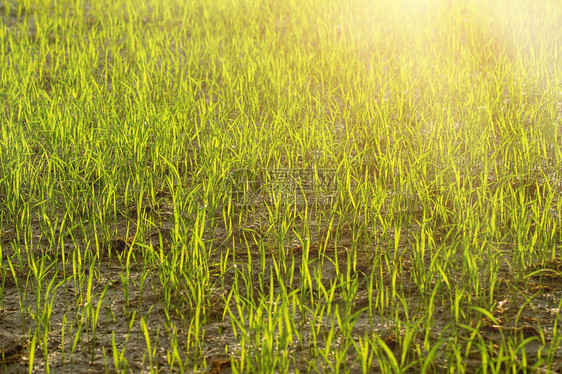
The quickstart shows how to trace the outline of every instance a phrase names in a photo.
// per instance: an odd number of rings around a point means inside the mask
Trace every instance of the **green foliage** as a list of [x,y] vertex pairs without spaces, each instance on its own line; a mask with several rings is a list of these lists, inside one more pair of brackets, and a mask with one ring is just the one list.
[[[562,9],[559,1],[411,0],[206,1],[8,0],[0,8],[0,311],[17,295],[28,368],[56,372],[86,363],[117,371],[199,371],[228,366],[235,372],[329,371],[396,372],[555,370],[559,360],[560,232],[562,225],[560,126],[562,115],[560,50]],[[209,340],[221,348],[219,356],[209,346]],[[2,352],[1,365],[14,361]]]

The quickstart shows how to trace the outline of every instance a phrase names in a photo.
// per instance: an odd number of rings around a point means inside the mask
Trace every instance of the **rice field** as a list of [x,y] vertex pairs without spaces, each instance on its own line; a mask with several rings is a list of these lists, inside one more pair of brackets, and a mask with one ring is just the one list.
[[562,301],[562,2],[555,0],[207,0],[1,0],[0,9],[0,372],[15,373],[552,373],[562,373],[562,337],[559,324]]

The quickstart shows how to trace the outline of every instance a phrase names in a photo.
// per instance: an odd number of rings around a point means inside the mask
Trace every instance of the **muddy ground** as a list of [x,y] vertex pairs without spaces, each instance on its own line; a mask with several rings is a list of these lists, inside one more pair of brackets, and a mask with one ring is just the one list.
[[[104,245],[99,270],[95,274],[92,292],[96,301],[105,290],[95,334],[86,326],[79,326],[85,309],[77,303],[77,295],[84,294],[86,285],[77,284],[70,276],[65,282],[62,268],[51,271],[60,287],[45,299],[53,305],[51,316],[40,316],[45,300],[43,294],[38,307],[36,291],[30,274],[20,274],[14,279],[6,264],[6,258],[13,258],[16,242],[8,229],[4,231],[2,246],[2,303],[0,307],[0,371],[10,373],[28,372],[30,346],[37,323],[49,323],[49,332],[38,345],[48,348],[48,369],[41,348],[36,349],[33,372],[63,372],[84,373],[115,372],[113,353],[116,349],[124,358],[118,370],[128,369],[132,372],[147,372],[151,370],[140,317],[144,317],[150,336],[153,353],[152,368],[159,372],[178,371],[178,367],[170,368],[168,358],[172,350],[172,340],[176,340],[180,358],[192,371],[196,363],[199,372],[230,373],[232,363],[236,363],[239,338],[235,337],[232,322],[225,308],[229,293],[233,286],[235,266],[247,266],[251,257],[254,281],[253,298],[269,293],[268,285],[274,284],[276,294],[279,290],[278,282],[270,282],[272,259],[279,259],[277,240],[268,236],[258,218],[237,229],[228,237],[220,226],[213,231],[214,239],[207,237],[208,243],[214,242],[215,249],[209,261],[209,270],[214,281],[208,292],[209,301],[203,315],[205,332],[198,352],[186,355],[188,345],[193,346],[193,337],[188,338],[190,308],[180,303],[177,312],[166,313],[157,269],[144,264],[141,247],[136,247],[133,238],[136,227],[130,214],[122,217],[118,225],[120,234]],[[526,275],[541,269],[553,270],[528,277],[517,276],[512,266],[509,245],[498,245],[499,252],[506,254],[499,268],[497,284],[493,297],[495,304],[494,316],[500,324],[484,319],[477,327],[486,343],[499,347],[501,341],[513,337],[538,337],[526,345],[527,359],[530,363],[536,360],[541,351],[549,347],[562,298],[562,263],[558,260],[543,264],[528,264]],[[310,270],[321,267],[323,284],[329,286],[337,277],[338,269],[329,259],[339,258],[339,271],[346,272],[348,258],[359,260],[351,275],[359,280],[354,300],[346,301],[336,295],[333,303],[354,313],[366,308],[377,299],[376,288],[371,295],[367,284],[372,271],[387,286],[391,285],[390,272],[397,269],[397,291],[403,295],[409,310],[407,318],[423,317],[426,306],[421,297],[423,291],[410,275],[413,259],[408,250],[409,236],[420,228],[413,225],[402,239],[400,264],[373,264],[373,251],[381,250],[380,246],[362,239],[361,250],[352,242],[352,228],[347,228],[348,236],[341,236],[337,243],[333,240],[324,246],[318,239],[326,234],[319,228],[311,242],[308,257]],[[397,343],[395,316],[362,311],[357,318],[351,334],[360,337],[368,333],[377,333],[399,357],[401,350]],[[451,304],[435,303],[434,317],[429,332],[433,341],[452,335]],[[295,341],[291,348],[291,368],[307,371],[314,359],[323,367],[320,358],[311,357],[305,332],[302,341]],[[155,247],[159,246],[161,236],[165,252],[172,244],[172,224],[165,218],[171,214],[169,205],[163,202],[160,207],[161,226],[149,237]],[[284,246],[287,263],[301,269],[304,249],[295,238],[285,240]],[[237,253],[222,275],[217,265],[228,247]],[[128,279],[130,290],[127,298],[123,291],[125,261],[129,251],[133,254]],[[261,257],[257,245],[246,247],[245,242],[256,242],[257,236],[266,242],[265,270],[259,262]],[[361,372],[352,347],[345,368],[351,372]],[[36,222],[36,253],[49,250]],[[466,364],[469,371],[476,370],[481,364],[480,354],[476,351]],[[445,371],[450,357],[438,354],[434,371]],[[295,313],[295,324],[307,325],[306,317]],[[65,240],[66,256],[72,256],[73,243]],[[298,270],[291,285],[296,289],[301,281]],[[334,321],[318,321],[329,331]],[[555,347],[558,359],[562,363],[562,347]],[[239,292],[245,296],[250,294],[242,283]],[[374,363],[370,370],[376,373],[380,368]],[[73,274],[70,265],[66,270],[66,275]],[[421,328],[417,340],[424,339]],[[235,310],[234,302],[230,299],[231,310]],[[556,364],[555,368],[562,370],[562,364]],[[468,339],[470,332],[462,334]],[[76,338],[78,329],[83,332]]]

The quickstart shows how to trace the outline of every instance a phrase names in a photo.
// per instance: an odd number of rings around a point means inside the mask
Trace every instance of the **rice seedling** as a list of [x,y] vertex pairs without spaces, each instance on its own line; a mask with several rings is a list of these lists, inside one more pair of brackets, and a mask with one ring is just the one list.
[[221,372],[559,372],[562,368],[559,323],[562,302],[560,246],[562,224],[560,126],[562,121],[561,6],[558,1],[423,0],[284,1],[250,0],[171,1],[5,0],[0,7],[0,331],[18,337],[0,342],[0,368],[9,371],[48,372]]

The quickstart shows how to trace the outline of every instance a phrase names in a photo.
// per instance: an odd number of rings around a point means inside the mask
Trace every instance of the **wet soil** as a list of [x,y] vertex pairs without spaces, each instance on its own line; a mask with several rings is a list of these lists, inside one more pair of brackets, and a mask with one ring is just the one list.
[[[236,306],[229,294],[234,286],[235,272],[250,265],[251,283],[237,282],[240,294],[257,303],[273,286],[275,295],[280,292],[279,279],[271,279],[273,266],[282,256],[294,273],[291,278],[287,270],[287,288],[301,290],[303,265],[313,274],[320,270],[323,287],[328,288],[344,275],[357,282],[353,299],[347,299],[344,292],[337,291],[332,304],[355,316],[352,330],[347,332],[335,327],[336,334],[350,334],[358,338],[375,332],[400,357],[401,323],[425,317],[427,308],[427,292],[412,272],[416,259],[408,249],[409,234],[402,235],[398,264],[373,263],[374,254],[382,248],[364,239],[354,240],[351,228],[337,239],[324,240],[326,233],[319,229],[307,246],[288,236],[282,244],[270,236],[257,219],[227,235],[224,228],[217,227],[206,241],[214,247],[207,266],[212,284],[208,287],[202,315],[205,333],[200,336],[199,349],[186,354],[197,338],[190,332],[190,322],[194,312],[182,290],[172,296],[171,307],[167,306],[157,267],[143,259],[144,248],[136,243],[134,218],[119,223],[119,234],[106,243],[93,271],[92,303],[96,308],[103,293],[95,332],[85,315],[84,296],[87,291],[87,282],[79,283],[72,277],[73,267],[53,269],[51,275],[57,288],[48,295],[38,295],[30,274],[14,274],[7,268],[6,259],[14,259],[14,240],[6,233],[2,245],[3,264],[2,301],[0,308],[0,371],[11,373],[28,372],[31,345],[35,342],[34,372],[113,372],[123,370],[146,373],[152,368],[160,372],[174,372],[180,369],[169,365],[173,346],[177,346],[179,358],[193,370],[212,373],[228,373],[237,362],[240,340],[228,309],[235,312]],[[543,350],[553,349],[562,363],[562,348],[550,346],[562,297],[562,263],[558,260],[528,265],[523,275],[518,277],[509,257],[510,247],[498,245],[503,254],[493,295],[495,321],[475,314],[469,322],[488,346],[500,347],[508,339],[520,340],[534,337],[525,346],[528,364],[535,362]],[[431,341],[462,336],[469,340],[474,332],[451,320],[452,304],[437,296],[429,330],[420,329],[414,340],[421,342],[428,333]],[[315,367],[322,371],[324,359],[310,356],[310,335],[304,327],[301,340],[292,343],[290,368],[304,370]],[[402,311],[399,315],[374,312],[373,305],[380,302],[380,293],[391,289],[395,272],[394,287],[408,309],[394,305],[387,310]],[[152,243],[153,249],[163,245],[163,252],[167,252],[173,244],[172,225],[168,222],[147,237],[144,244]],[[326,319],[311,321],[311,316],[298,309],[293,315],[295,326],[317,324],[327,332],[334,329],[334,321]],[[346,369],[352,372],[361,372],[352,347],[346,361]],[[434,367],[435,371],[446,371],[450,357],[438,353]],[[477,370],[483,361],[476,350],[466,363],[467,368]],[[146,322],[153,357],[150,363],[141,318]],[[38,225],[36,254],[49,250],[40,235]],[[232,257],[226,269],[220,269],[221,257],[228,251]],[[49,331],[45,336],[32,336],[38,324],[47,324],[39,331]],[[76,251],[70,241],[65,244],[68,259]],[[309,291],[312,299],[319,300],[322,291],[314,288]],[[462,274],[452,274],[451,283],[461,282]],[[162,203],[159,215],[169,214],[169,207]],[[88,279],[89,271],[87,267],[78,279]],[[52,305],[50,316],[45,314],[45,303]],[[369,290],[370,276],[379,285]],[[449,292],[442,283],[438,294]],[[317,349],[322,349],[325,341],[316,341]],[[114,354],[123,355],[116,366]],[[429,254],[424,260],[429,267],[432,258]],[[412,234],[420,227],[412,226],[410,230]],[[381,369],[374,365],[371,369],[375,372]],[[469,314],[468,303],[463,312]]]

